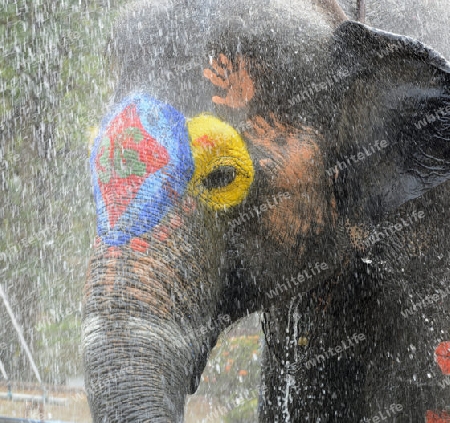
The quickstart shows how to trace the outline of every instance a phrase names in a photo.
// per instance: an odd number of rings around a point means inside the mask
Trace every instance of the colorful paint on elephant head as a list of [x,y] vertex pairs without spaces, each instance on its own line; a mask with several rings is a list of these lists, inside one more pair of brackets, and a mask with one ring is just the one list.
[[435,359],[441,370],[443,374],[448,375],[450,375],[450,341],[444,341],[439,344],[435,351]]
[[244,141],[233,127],[213,116],[202,114],[188,121],[188,129],[195,165],[195,170],[190,186],[191,192],[198,197],[209,207],[215,210],[219,210],[238,205],[246,198],[254,177],[254,169],[253,164]]
[[120,246],[154,228],[161,220],[176,200],[183,196],[194,169],[184,116],[172,107],[164,104],[145,94],[137,94],[123,100],[103,122],[101,130],[95,142],[91,157],[91,167],[97,211],[97,219],[98,233],[104,243],[111,246]]
[[215,117],[203,114],[187,121],[182,114],[169,105],[164,104],[145,94],[139,94],[125,99],[104,121],[91,155],[91,165],[98,219],[98,235],[105,244],[111,246],[121,246],[152,230],[159,223],[176,201],[183,196],[189,184],[189,192],[200,199],[207,207],[216,210],[239,205],[247,195],[254,178],[253,164],[244,141],[233,127]]
[[426,414],[426,423],[449,423],[450,421],[450,415],[448,412],[444,411],[438,412],[440,411],[433,411],[429,410]]

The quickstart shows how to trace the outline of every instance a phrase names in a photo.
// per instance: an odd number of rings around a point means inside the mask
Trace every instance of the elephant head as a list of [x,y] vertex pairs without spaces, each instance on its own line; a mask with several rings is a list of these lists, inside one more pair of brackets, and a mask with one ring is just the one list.
[[[145,1],[129,8],[115,30],[112,46],[121,72],[114,106],[103,121],[92,152],[91,165],[97,211],[98,229],[84,294],[84,340],[87,390],[94,422],[181,422],[185,395],[195,392],[209,353],[223,327],[252,312],[278,307],[348,273],[352,263],[373,247],[364,241],[376,225],[408,201],[413,201],[450,177],[449,111],[450,67],[440,56],[418,42],[348,21],[333,1],[301,1],[301,7],[275,2],[236,1],[228,2],[173,2]],[[274,402],[274,415],[283,416],[288,412]]]

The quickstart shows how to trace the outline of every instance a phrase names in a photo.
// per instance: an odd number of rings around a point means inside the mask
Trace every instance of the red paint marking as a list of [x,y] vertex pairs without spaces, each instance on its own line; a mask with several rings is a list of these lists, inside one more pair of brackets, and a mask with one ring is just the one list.
[[174,229],[179,227],[182,226],[183,222],[183,219],[179,216],[175,216],[171,218],[170,223],[171,228],[173,228]]
[[185,213],[188,214],[193,213],[191,212],[195,211],[196,207],[195,203],[191,197],[187,196],[184,201],[182,205],[182,208]]
[[100,237],[98,236],[96,236],[94,240],[94,247],[97,248],[101,245],[102,241]]
[[130,242],[130,247],[135,251],[141,252],[145,252],[148,248],[150,244],[144,240],[140,238],[132,238]]
[[437,362],[443,374],[448,375],[450,375],[450,341],[444,341],[446,342],[441,342],[435,351],[436,358],[436,362]]
[[[108,216],[111,228],[113,228],[130,203],[134,198],[138,192],[143,182],[147,179],[149,175],[156,172],[169,162],[169,156],[168,151],[146,132],[139,118],[135,105],[130,105],[123,110],[110,124],[104,136],[110,140],[109,163],[109,168],[111,172],[111,176],[108,182],[104,183],[99,179],[99,187],[108,212]],[[126,151],[134,151],[138,153],[139,157],[139,161],[146,164],[146,173],[142,176],[131,174],[125,177],[120,178],[117,173],[115,167],[117,160],[116,155]],[[137,128],[140,132],[143,139],[137,142],[131,134],[125,132],[127,128]],[[96,162],[97,170],[105,172],[106,169],[101,166],[100,159],[104,152],[104,148],[97,153]],[[121,162],[126,166],[126,159],[120,158]]]
[[122,255],[122,251],[117,247],[109,247],[105,256],[108,258],[117,258],[121,256]]
[[214,142],[210,139],[208,135],[205,135],[201,137],[194,140],[193,143],[194,144],[199,146],[208,147],[214,147]]
[[171,202],[175,202],[179,197],[179,193],[173,189],[172,185],[171,184],[169,180],[165,181],[163,185],[163,189],[166,191]]
[[426,423],[449,423],[450,421],[450,414],[444,411],[440,412],[436,412],[434,411],[428,410],[426,414]]
[[158,240],[162,242],[167,240],[173,231],[175,229],[183,225],[184,222],[181,216],[173,216],[170,220],[167,226],[158,226],[154,232],[153,236]]
[[168,239],[170,233],[167,227],[161,227],[154,233],[155,238],[162,242]]

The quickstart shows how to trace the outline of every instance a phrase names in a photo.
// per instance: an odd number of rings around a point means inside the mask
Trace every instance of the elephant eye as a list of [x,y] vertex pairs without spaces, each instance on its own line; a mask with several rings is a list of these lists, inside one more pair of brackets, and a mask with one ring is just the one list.
[[212,171],[207,177],[202,180],[202,184],[205,188],[209,189],[222,188],[227,186],[235,180],[236,176],[236,169],[232,166],[220,166]]
[[238,205],[246,198],[254,178],[254,170],[253,163],[244,141],[236,130],[230,125],[211,115],[201,114],[187,121],[187,125],[192,155],[195,167],[194,173],[189,183],[189,189],[191,194],[199,197],[206,206],[215,210],[224,210]]

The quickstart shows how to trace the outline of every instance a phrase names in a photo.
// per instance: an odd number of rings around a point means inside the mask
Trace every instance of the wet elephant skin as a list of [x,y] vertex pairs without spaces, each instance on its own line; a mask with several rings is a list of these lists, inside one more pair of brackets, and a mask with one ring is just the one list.
[[120,75],[113,105],[103,121],[90,158],[99,226],[85,289],[83,333],[87,391],[94,422],[182,422],[185,396],[195,392],[209,353],[223,328],[252,312],[261,311],[265,339],[259,411],[260,422],[408,422],[450,422],[448,388],[450,338],[448,320],[448,239],[450,156],[450,66],[438,53],[410,38],[380,31],[349,20],[333,1],[269,2],[236,1],[226,2],[146,2],[127,6],[113,34],[110,48]]

